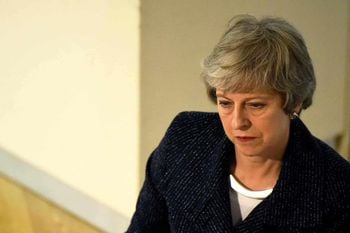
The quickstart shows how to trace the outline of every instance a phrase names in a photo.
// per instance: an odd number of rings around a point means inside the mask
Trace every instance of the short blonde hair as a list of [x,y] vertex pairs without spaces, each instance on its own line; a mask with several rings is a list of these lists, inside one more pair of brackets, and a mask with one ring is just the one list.
[[283,108],[287,113],[291,113],[296,106],[300,105],[304,110],[312,104],[312,98],[316,84],[313,66],[303,38],[299,32],[290,24],[283,19],[267,17],[260,20],[250,15],[242,15],[234,17],[230,22],[228,29],[224,34],[209,56],[203,62],[202,76],[206,83],[209,96],[216,103],[216,89],[233,92],[240,91],[245,92],[256,89],[266,89],[274,91],[280,94],[285,102]]

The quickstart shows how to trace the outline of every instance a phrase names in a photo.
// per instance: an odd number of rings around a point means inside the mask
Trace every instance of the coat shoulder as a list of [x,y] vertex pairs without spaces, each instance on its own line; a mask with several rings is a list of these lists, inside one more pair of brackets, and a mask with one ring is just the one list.
[[218,114],[213,112],[180,112],[174,119],[171,123],[167,131],[165,136],[170,136],[169,133],[181,133],[190,134],[201,130],[209,125],[213,124],[212,125],[220,127],[220,120]]
[[159,145],[157,150],[162,151],[162,153],[164,149],[168,150],[171,148],[177,154],[185,147],[195,141],[203,139],[210,141],[213,137],[222,136],[224,133],[221,123],[220,119],[217,113],[207,112],[181,112],[174,118],[167,130]]
[[319,143],[321,149],[324,154],[325,163],[326,169],[326,177],[333,179],[340,182],[344,181],[349,187],[350,185],[350,162],[348,161],[338,153],[332,148],[325,143],[319,140],[318,141],[318,145]]
[[324,162],[325,168],[324,172],[325,180],[325,199],[326,205],[331,204],[330,208],[343,209],[349,212],[350,210],[350,163],[333,149],[327,145],[323,142],[319,141],[319,144],[324,154]]
[[151,175],[153,175],[155,180],[158,180],[160,184],[165,183],[168,179],[172,170],[177,169],[178,165],[187,161],[190,154],[202,150],[202,148],[224,136],[224,132],[221,125],[220,119],[217,113],[203,112],[181,112],[172,121],[160,143],[151,156],[149,160],[149,170],[152,171]]

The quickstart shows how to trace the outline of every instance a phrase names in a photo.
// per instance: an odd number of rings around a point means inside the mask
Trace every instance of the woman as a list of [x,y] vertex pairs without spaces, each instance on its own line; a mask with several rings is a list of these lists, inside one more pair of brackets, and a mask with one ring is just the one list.
[[145,181],[138,200],[137,208],[127,232],[186,232],[190,233],[203,232],[284,232],[350,232],[350,164],[323,142],[313,136],[299,118],[300,112],[310,106],[315,88],[315,79],[312,63],[303,39],[294,27],[282,19],[276,18],[264,18],[258,21],[254,16],[245,15],[233,18],[228,29],[212,52],[204,62],[202,75],[207,85],[210,97],[218,105],[218,113],[185,112],[180,114],[175,118],[157,149],[152,154],[148,161]]

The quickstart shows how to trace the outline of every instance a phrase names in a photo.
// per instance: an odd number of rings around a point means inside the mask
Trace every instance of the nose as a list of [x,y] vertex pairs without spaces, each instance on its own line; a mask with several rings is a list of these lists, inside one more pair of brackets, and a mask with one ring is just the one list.
[[232,117],[232,122],[231,120],[232,128],[235,130],[244,130],[249,128],[251,123],[250,122],[249,118],[247,115],[247,114],[244,109],[238,108],[234,110]]

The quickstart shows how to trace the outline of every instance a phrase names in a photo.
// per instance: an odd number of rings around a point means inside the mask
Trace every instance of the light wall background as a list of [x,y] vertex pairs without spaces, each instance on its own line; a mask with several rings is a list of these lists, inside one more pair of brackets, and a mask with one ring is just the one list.
[[266,15],[284,17],[298,28],[304,36],[314,62],[318,83],[313,106],[301,116],[316,136],[328,140],[341,133],[349,132],[349,88],[350,0],[309,1],[275,0],[179,0],[175,1],[137,0],[99,0],[81,1],[65,0],[35,0],[0,1],[0,147],[21,160],[56,178],[68,186],[86,195],[126,217],[130,218],[134,210],[139,189],[144,177],[144,169],[147,158],[159,142],[171,120],[178,112],[187,110],[216,111],[207,98],[204,86],[199,77],[201,60],[207,56],[225,29],[228,19],[237,14],[248,13],[260,16]]
[[0,1],[0,147],[37,168],[51,175],[71,187],[125,216],[130,216],[138,190],[139,131],[139,30],[139,0],[129,0],[73,1],[69,0]]

